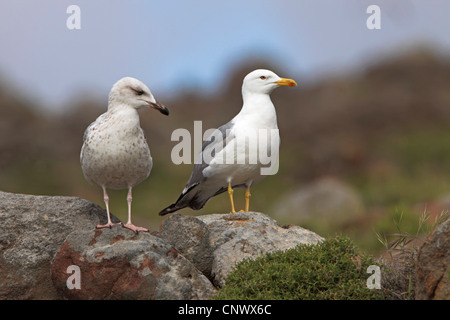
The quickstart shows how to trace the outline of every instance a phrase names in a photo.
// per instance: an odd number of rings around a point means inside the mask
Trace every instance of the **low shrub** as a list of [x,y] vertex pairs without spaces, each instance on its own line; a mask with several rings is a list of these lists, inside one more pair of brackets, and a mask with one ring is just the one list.
[[270,253],[253,260],[247,259],[238,263],[227,279],[224,287],[213,298],[217,300],[234,299],[246,300],[244,299],[284,300],[303,299],[307,300],[326,299],[340,300],[347,299],[365,300],[370,299],[384,299],[382,290],[372,289],[367,288],[367,280],[372,274],[367,272],[368,266],[377,264],[371,256],[360,254],[350,239],[340,236],[326,240],[316,245],[300,245],[289,250]]

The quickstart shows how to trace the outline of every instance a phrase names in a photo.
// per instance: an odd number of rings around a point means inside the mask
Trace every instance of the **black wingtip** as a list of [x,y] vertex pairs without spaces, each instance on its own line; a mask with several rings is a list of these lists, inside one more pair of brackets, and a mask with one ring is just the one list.
[[180,208],[176,208],[175,205],[176,204],[173,204],[169,206],[159,212],[159,216],[163,216],[176,211]]
[[172,213],[179,210],[184,208],[189,207],[195,210],[197,210],[201,209],[206,202],[205,200],[200,206],[195,204],[195,199],[197,198],[195,195],[189,200],[187,204],[185,203],[188,201],[182,201],[183,198],[187,195],[199,185],[199,183],[196,183],[186,188],[185,188],[175,203],[172,204],[159,212],[159,216],[163,216],[167,214]]

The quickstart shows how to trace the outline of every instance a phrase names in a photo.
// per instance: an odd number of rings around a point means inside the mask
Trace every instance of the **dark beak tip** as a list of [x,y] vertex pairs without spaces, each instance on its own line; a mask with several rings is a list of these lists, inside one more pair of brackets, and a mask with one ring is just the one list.
[[167,116],[169,115],[169,110],[162,104],[158,102],[154,103],[150,103],[150,107],[151,106],[155,109],[162,113],[163,114]]
[[159,104],[158,107],[158,111],[159,111],[164,115],[168,116],[169,115],[169,111],[168,108],[161,104]]

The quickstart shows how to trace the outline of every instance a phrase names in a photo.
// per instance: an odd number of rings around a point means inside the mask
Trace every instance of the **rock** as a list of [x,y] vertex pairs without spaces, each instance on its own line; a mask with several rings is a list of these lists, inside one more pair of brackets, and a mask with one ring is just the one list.
[[[83,199],[72,197],[57,197],[25,195],[0,192],[0,299],[58,299],[59,297],[52,284],[50,277],[50,264],[54,255],[69,233],[75,230],[94,229],[97,224],[106,222],[106,212],[100,207]],[[117,218],[113,217],[113,222],[120,222]]]
[[[276,221],[261,213],[251,212],[231,214],[215,214],[196,217],[175,214],[165,219],[156,235],[145,233],[136,234],[118,226],[111,229],[95,229],[96,224],[106,224],[106,211],[99,206],[79,198],[71,197],[23,195],[0,192],[0,299],[185,299],[209,299],[216,291],[214,285],[223,286],[226,278],[237,262],[269,252],[288,249],[302,243],[316,243],[323,240],[319,235],[297,226],[280,226]],[[79,267],[80,288],[69,288],[74,271],[70,266]],[[120,222],[114,215],[112,221]]]
[[333,178],[321,178],[297,190],[290,193],[281,199],[278,204],[274,207],[274,216],[277,220],[284,221],[288,221],[295,224],[303,224],[311,218],[319,222],[322,228],[332,230],[337,228],[341,229],[353,221],[357,220],[364,212],[364,207],[363,202],[357,191],[343,182]]
[[214,250],[210,243],[210,232],[206,224],[199,219],[191,216],[185,216],[178,213],[175,213],[164,220],[160,226],[160,230],[157,236],[174,246],[178,250],[197,267],[197,269],[209,278],[211,278],[211,271],[213,259],[213,252]]
[[[323,240],[323,238],[312,232],[297,226],[290,226],[282,227],[274,220],[264,214],[255,212],[246,212],[231,214],[215,214],[193,217],[176,216],[165,221],[159,233],[167,242],[171,243],[183,254],[186,249],[192,254],[204,250],[206,261],[210,261],[211,265],[203,268],[207,269],[214,284],[218,286],[223,286],[226,278],[236,264],[246,258],[253,258],[269,252],[288,249],[300,244],[308,243],[312,244]],[[186,235],[188,245],[184,244],[178,230],[189,229],[189,225],[194,225],[198,228]],[[194,219],[200,220],[202,224],[197,223]],[[205,225],[208,231],[204,229]]]
[[416,281],[416,299],[421,300],[427,300],[431,299],[440,300],[450,300],[450,218],[437,227],[426,239],[419,251],[417,262]]
[[312,244],[320,242],[324,239],[313,232],[297,226],[289,226],[283,227],[279,226],[277,222],[264,214],[255,212],[245,212],[247,213],[225,214],[216,214],[197,217],[208,226],[211,236],[211,244],[214,249],[214,253],[212,269],[213,282],[219,286],[224,286],[226,278],[236,264],[246,258],[254,258],[267,253],[282,250],[286,250],[301,244]]
[[[51,267],[52,279],[55,286],[66,299],[161,299],[168,300],[181,299],[186,300],[210,298],[215,291],[215,289],[209,280],[190,262],[173,247],[157,237],[147,233],[139,233],[138,235],[123,228],[114,228],[98,230],[76,231],[70,234],[57,253]],[[69,276],[66,269],[72,265],[78,266],[80,270],[80,289],[69,289],[66,282]]]

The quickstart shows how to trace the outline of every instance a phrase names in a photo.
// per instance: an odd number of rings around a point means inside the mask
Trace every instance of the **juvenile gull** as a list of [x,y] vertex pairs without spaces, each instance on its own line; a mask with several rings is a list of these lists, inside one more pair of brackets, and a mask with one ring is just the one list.
[[81,165],[84,176],[90,182],[102,186],[108,221],[106,225],[97,225],[97,228],[110,228],[115,224],[111,222],[107,189],[128,189],[127,201],[128,205],[128,222],[122,226],[135,232],[142,231],[149,232],[146,228],[134,226],[131,221],[132,188],[147,178],[152,168],[152,159],[149,148],[144,135],[137,110],[144,107],[151,107],[166,115],[170,114],[168,109],[156,100],[147,86],[139,80],[129,77],[125,77],[116,82],[109,93],[108,109],[86,128],[84,135],[80,158]]
[[[264,165],[261,160],[251,162],[252,156],[260,153],[258,148],[265,147],[271,158],[278,160],[279,145],[280,141],[275,108],[270,98],[270,93],[279,86],[297,86],[296,81],[289,79],[281,78],[272,71],[259,69],[248,74],[244,79],[242,89],[243,106],[240,112],[229,122],[214,131],[211,138],[203,143],[202,150],[199,156],[202,160],[195,164],[190,177],[184,189],[176,202],[162,210],[158,215],[165,215],[186,207],[198,210],[202,208],[210,198],[222,193],[228,191],[231,207],[231,213],[235,212],[233,197],[233,188],[245,187],[245,211],[249,211],[250,187],[261,180],[264,176],[272,173],[261,174]],[[260,132],[266,132],[274,135],[272,140],[266,136],[266,145],[251,143],[246,141],[247,137],[257,136],[261,140]]]

